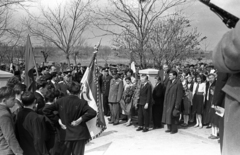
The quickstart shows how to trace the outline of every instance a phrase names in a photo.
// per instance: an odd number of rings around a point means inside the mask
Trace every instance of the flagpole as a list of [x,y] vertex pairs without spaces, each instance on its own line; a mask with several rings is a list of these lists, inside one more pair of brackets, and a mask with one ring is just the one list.
[[[39,77],[38,71],[35,59],[35,55],[33,54],[34,59],[33,57],[33,59],[35,68],[36,68],[37,80]],[[32,49],[33,49],[33,48],[32,47]]]
[[[37,80],[39,77],[37,66],[36,63],[35,56],[34,52],[32,52],[33,54],[33,60],[36,72],[37,76]],[[31,40],[29,34],[28,34],[30,42],[32,45]],[[31,44],[32,47],[32,51],[33,51],[33,47]]]

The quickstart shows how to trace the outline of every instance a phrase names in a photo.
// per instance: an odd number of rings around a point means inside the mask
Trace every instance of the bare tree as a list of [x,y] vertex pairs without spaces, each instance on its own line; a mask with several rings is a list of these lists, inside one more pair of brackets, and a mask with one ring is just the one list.
[[43,44],[42,48],[40,52],[42,53],[44,60],[45,64],[46,63],[49,57],[54,55],[55,50],[51,42],[49,42],[44,38],[42,38],[43,42]]
[[30,15],[30,16],[26,23],[28,29],[34,36],[44,38],[48,41],[52,43],[62,51],[64,52],[69,66],[70,64],[70,56],[72,51],[74,47],[78,45],[80,39],[90,23],[89,17],[90,18],[88,10],[91,4],[91,0],[72,0],[64,5],[60,3],[56,9],[46,8],[41,7],[41,15],[39,16]]
[[12,19],[12,11],[14,11],[17,6],[19,6],[24,9],[27,10],[26,8],[28,5],[24,2],[33,2],[36,0],[0,0],[0,39],[3,40],[5,40],[5,38],[3,39],[1,38],[7,33],[15,33],[15,27],[11,26],[14,25],[16,24],[15,22],[13,25]]
[[154,58],[154,62],[158,64],[159,67],[164,59],[165,63],[170,63],[179,62],[183,60],[192,56],[195,52],[199,50],[199,46],[201,41],[207,38],[205,37],[201,37],[201,35],[197,30],[196,28],[191,28],[190,22],[187,18],[180,14],[177,14],[173,16],[164,20],[163,19],[154,25],[151,34],[150,40],[148,44],[151,54]]
[[27,0],[1,0],[0,3],[0,8],[4,8],[9,7],[12,5],[21,5],[25,2],[27,2]]
[[[109,7],[104,10],[99,9],[98,11],[94,11],[96,15],[94,21],[96,26],[101,30],[105,31],[107,35],[116,35],[114,36],[128,35],[128,38],[131,38],[136,44],[134,51],[138,54],[140,60],[140,64],[144,69],[147,65],[146,61],[146,57],[145,52],[147,48],[146,46],[149,39],[149,35],[153,25],[159,18],[163,16],[165,12],[174,7],[183,4],[187,0],[155,0],[135,1],[136,6],[129,4],[132,1],[124,0],[109,0]],[[122,33],[124,29],[124,35]]]
[[83,53],[84,49],[83,48],[85,41],[85,39],[83,38],[79,38],[78,42],[76,47],[73,47],[72,53],[72,57],[74,61],[75,65],[77,65],[77,58],[81,57]]

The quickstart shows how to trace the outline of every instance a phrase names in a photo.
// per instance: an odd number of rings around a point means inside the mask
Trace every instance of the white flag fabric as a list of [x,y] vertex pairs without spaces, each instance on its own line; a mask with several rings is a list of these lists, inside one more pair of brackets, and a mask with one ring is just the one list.
[[136,72],[135,62],[134,61],[131,63],[131,67],[130,67],[133,71],[135,74]]
[[96,53],[94,53],[92,60],[83,77],[81,81],[82,85],[82,93],[80,94],[80,98],[84,98],[87,102],[88,101],[89,106],[94,109],[97,113],[97,116],[86,123],[91,136],[91,139],[93,139],[97,137],[106,129],[106,125],[104,117],[103,108],[99,84],[98,77],[98,72],[96,60]]

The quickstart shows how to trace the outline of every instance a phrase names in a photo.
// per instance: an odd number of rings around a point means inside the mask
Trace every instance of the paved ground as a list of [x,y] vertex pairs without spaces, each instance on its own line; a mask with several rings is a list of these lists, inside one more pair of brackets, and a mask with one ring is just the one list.
[[220,155],[220,149],[219,144],[217,140],[210,140],[207,138],[212,130],[206,128],[200,129],[191,127],[187,129],[180,129],[178,133],[173,135],[171,134],[165,133],[165,129],[152,130],[146,133],[136,131],[136,127],[132,126],[128,127],[122,124],[116,126],[110,125],[107,126],[107,130],[104,131],[100,137],[94,140],[87,144],[86,148],[85,155]]

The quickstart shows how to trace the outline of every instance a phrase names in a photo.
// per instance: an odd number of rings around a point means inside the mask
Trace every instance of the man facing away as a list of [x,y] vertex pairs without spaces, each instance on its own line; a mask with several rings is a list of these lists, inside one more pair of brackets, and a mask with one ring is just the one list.
[[[62,155],[83,155],[84,153],[85,148],[85,144],[90,138],[90,134],[87,127],[86,122],[95,117],[96,115],[96,111],[91,108],[85,100],[81,99],[78,97],[80,93],[80,85],[76,83],[72,83],[68,90],[70,94],[70,95],[64,97],[60,99],[56,102],[44,108],[43,113],[53,122],[61,122],[60,124],[62,127],[62,137],[64,141],[64,145],[62,151]],[[58,111],[58,115],[54,115],[54,111]]]
[[15,95],[10,87],[4,87],[0,88],[0,155],[22,155],[23,153],[22,149],[20,147],[15,135],[14,131],[14,127],[13,122],[12,115],[9,108],[11,108],[14,106],[15,102],[14,103],[15,97]]
[[164,100],[164,104],[162,120],[163,123],[167,124],[168,131],[167,129],[166,132],[171,132],[169,133],[173,134],[177,133],[178,129],[177,124],[178,124],[179,116],[181,108],[180,107],[183,96],[183,87],[181,82],[177,80],[177,72],[175,71],[170,71],[169,74],[169,81],[166,90]]
[[16,122],[16,134],[19,142],[24,152],[24,155],[47,155],[49,154],[46,147],[45,142],[46,134],[44,117],[42,115],[38,115],[35,111],[37,106],[36,103],[36,99],[33,93],[31,92],[24,92],[21,97],[22,102],[24,106],[22,110],[18,112]]

